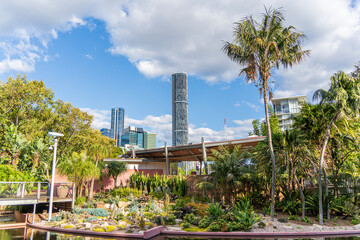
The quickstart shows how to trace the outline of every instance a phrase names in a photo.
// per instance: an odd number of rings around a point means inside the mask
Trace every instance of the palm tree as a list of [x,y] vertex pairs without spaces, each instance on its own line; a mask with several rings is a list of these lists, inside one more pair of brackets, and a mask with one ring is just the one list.
[[[96,144],[92,146],[91,146],[89,150],[89,155],[94,162],[96,167],[98,167],[99,161],[103,160],[104,158],[108,157],[109,153],[109,150],[104,145],[100,144]],[[89,200],[92,200],[94,195],[93,192],[95,179],[94,177],[91,181],[90,189],[89,194]]]
[[[222,49],[231,60],[243,66],[240,72],[240,75],[244,74],[248,82],[254,83],[259,90],[264,99],[265,113],[267,128],[268,132],[271,133],[268,110],[268,93],[270,101],[272,97],[272,92],[269,84],[269,80],[272,75],[272,71],[282,66],[285,68],[290,67],[301,62],[309,54],[308,50],[302,51],[301,44],[305,36],[299,32],[292,26],[284,27],[284,16],[279,10],[265,9],[266,10],[261,23],[254,20],[252,16],[245,17],[244,19],[237,23],[234,32],[234,43],[227,42],[223,45]],[[274,220],[275,192],[275,157],[272,142],[271,134],[269,134],[269,145],[272,162],[272,177],[271,200],[271,216]]]
[[322,194],[322,164],[324,159],[325,153],[330,137],[330,133],[332,128],[336,121],[340,119],[344,121],[346,126],[347,119],[354,117],[357,118],[359,114],[360,102],[360,79],[358,78],[351,77],[343,72],[340,71],[331,77],[331,84],[329,90],[320,89],[315,92],[313,96],[313,100],[320,100],[320,106],[324,105],[333,110],[333,114],[327,126],[324,139],[321,150],[320,155],[318,176],[319,186],[319,224],[323,225],[323,217]]
[[114,180],[114,186],[117,187],[117,177],[126,171],[127,171],[127,164],[124,162],[117,162],[113,161],[113,162],[108,163],[108,175],[112,177]]
[[231,145],[224,147],[220,147],[219,150],[211,150],[213,156],[208,159],[214,163],[211,166],[212,171],[210,175],[210,179],[219,186],[220,190],[220,198],[224,198],[224,193],[227,192],[228,194],[228,200],[234,194],[241,184],[240,180],[242,176],[243,172],[242,168],[246,163],[251,156],[249,152],[243,150],[241,146],[236,146]]

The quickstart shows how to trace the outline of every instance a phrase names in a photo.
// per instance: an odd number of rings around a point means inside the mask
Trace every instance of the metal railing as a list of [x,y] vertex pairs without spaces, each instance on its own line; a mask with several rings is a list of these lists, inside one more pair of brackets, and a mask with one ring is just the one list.
[[[50,195],[50,183],[46,182],[0,182],[0,200],[11,199],[17,200],[18,199],[26,199],[32,200],[47,199]],[[54,186],[54,197],[57,199],[64,199],[73,198],[74,193],[75,189],[74,183],[70,182],[57,182]]]

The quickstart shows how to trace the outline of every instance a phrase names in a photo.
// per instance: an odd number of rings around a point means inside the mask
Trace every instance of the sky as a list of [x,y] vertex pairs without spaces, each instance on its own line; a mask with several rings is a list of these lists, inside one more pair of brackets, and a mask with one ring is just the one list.
[[[220,1],[208,0],[18,0],[0,0],[0,80],[4,82],[11,76],[26,74],[29,80],[41,80],[55,92],[56,97],[68,102],[94,116],[93,128],[110,128],[110,108],[121,107],[125,108],[125,127],[132,125],[157,133],[157,146],[162,146],[165,141],[171,145],[171,75],[176,72],[187,72],[189,81],[189,132],[190,142],[200,142],[202,136],[207,141],[230,139],[245,138],[252,129],[251,120],[264,118],[263,102],[255,86],[247,83],[239,74],[241,67],[228,59],[220,50],[224,41],[232,41],[234,24],[250,14],[256,19],[261,19],[264,7],[281,8],[286,19],[286,25],[292,25],[307,36],[302,48],[311,51],[311,55],[303,63],[290,69],[280,69],[273,72],[272,78],[277,83],[273,88],[275,98],[306,94],[309,102],[313,92],[320,88],[328,88],[331,75],[340,70],[350,73],[360,58],[360,2],[352,0],[300,0],[296,1],[274,0],[224,0]],[[224,131],[224,117],[227,121],[227,135]]]

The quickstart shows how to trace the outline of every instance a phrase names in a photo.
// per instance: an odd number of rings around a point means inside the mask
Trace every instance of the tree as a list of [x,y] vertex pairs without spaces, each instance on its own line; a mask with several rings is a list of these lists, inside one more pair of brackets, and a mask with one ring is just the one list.
[[211,150],[213,156],[209,157],[209,161],[214,161],[211,165],[212,172],[210,174],[210,178],[213,182],[219,186],[220,190],[220,198],[222,198],[225,192],[229,192],[228,196],[233,195],[239,187],[240,183],[241,185],[240,179],[242,175],[242,168],[246,163],[246,162],[251,156],[249,152],[245,151],[239,146],[234,146],[230,145],[225,147],[220,147],[219,150]]
[[100,170],[96,167],[94,162],[90,160],[86,154],[84,153],[79,154],[74,152],[71,157],[68,157],[62,161],[59,162],[58,168],[60,173],[66,175],[69,179],[75,183],[77,190],[77,195],[81,197],[83,192],[83,188],[88,189],[89,181],[96,178],[100,177]]
[[343,72],[340,71],[331,77],[331,84],[329,90],[320,89],[315,92],[313,98],[315,100],[320,100],[320,105],[324,105],[328,107],[334,111],[329,122],[327,126],[320,154],[318,175],[319,181],[319,224],[323,225],[323,217],[322,194],[322,166],[325,155],[326,148],[330,138],[331,130],[334,126],[336,121],[340,119],[344,121],[345,130],[350,130],[345,126],[349,126],[346,123],[349,118],[358,118],[360,105],[360,83],[359,78],[351,77]]
[[[223,45],[222,49],[230,59],[244,67],[240,70],[240,75],[244,74],[248,82],[254,83],[263,96],[265,108],[265,115],[267,128],[267,132],[271,133],[268,108],[268,96],[271,101],[272,96],[272,92],[269,85],[273,70],[278,69],[281,65],[285,68],[290,67],[301,62],[305,56],[309,55],[309,50],[301,50],[301,44],[305,36],[299,32],[292,26],[284,27],[284,15],[279,10],[267,9],[260,24],[250,16],[246,17],[237,23],[234,32],[234,43],[227,42]],[[275,157],[272,142],[271,134],[269,134],[269,145],[272,164],[272,177],[271,200],[271,216],[274,220],[275,194]]]
[[112,177],[114,179],[115,187],[117,187],[117,180],[118,176],[127,171],[127,164],[124,162],[112,161],[114,162],[109,162],[107,166],[108,170],[108,175]]
[[[102,144],[98,143],[90,147],[89,151],[89,155],[94,162],[95,163],[95,167],[98,168],[98,165],[100,161],[101,161],[109,155],[109,151],[107,147]],[[94,195],[93,193],[95,178],[92,178],[90,187],[89,196],[89,200],[92,200]]]

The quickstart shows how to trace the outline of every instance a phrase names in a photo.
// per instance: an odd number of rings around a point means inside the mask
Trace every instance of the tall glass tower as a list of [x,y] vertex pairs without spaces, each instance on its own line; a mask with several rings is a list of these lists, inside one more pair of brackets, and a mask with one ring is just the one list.
[[188,78],[187,73],[183,72],[184,73],[174,73],[172,76],[172,146],[184,145],[188,145]]
[[121,146],[121,136],[123,132],[124,126],[124,120],[125,110],[122,108],[112,108],[111,115],[111,126],[110,137],[114,139],[116,142],[116,146],[119,147]]

